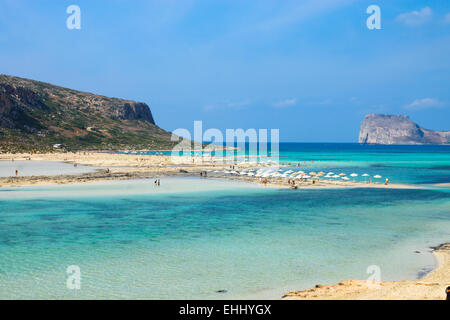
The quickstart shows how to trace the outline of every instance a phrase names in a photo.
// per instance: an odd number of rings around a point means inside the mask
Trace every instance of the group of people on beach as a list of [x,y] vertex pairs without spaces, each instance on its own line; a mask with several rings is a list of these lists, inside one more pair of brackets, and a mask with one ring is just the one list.
[[155,186],[158,186],[159,188],[160,184],[160,179],[156,179],[154,182]]

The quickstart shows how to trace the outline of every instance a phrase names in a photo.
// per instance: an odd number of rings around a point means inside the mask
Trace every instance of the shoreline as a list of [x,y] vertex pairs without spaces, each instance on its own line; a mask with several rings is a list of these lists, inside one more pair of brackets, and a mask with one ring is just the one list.
[[365,280],[348,280],[342,281],[337,284],[327,285],[317,285],[313,288],[299,291],[292,290],[282,296],[282,300],[445,300],[446,297],[445,290],[450,284],[450,243],[445,243],[433,248],[432,252],[437,261],[437,265],[432,271],[421,278],[416,280],[408,280],[372,282]]
[[[261,183],[258,178],[253,178],[238,176],[232,176],[221,174],[211,174],[210,172],[208,177],[201,177],[200,173],[204,171],[203,168],[181,167],[175,167],[171,168],[125,168],[99,169],[95,172],[72,174],[44,175],[20,176],[0,177],[0,188],[5,187],[17,187],[39,185],[50,185],[73,184],[92,182],[130,180],[156,178],[183,177],[188,177],[201,178],[207,180],[222,180],[242,182],[270,188],[291,189],[286,178],[282,179],[278,178],[267,179],[267,183]],[[358,188],[363,189],[367,188],[402,189],[423,189],[424,186],[413,185],[409,184],[392,184],[386,185],[379,183],[366,183],[347,181],[337,181],[317,180],[313,183],[311,180],[296,182],[297,189],[293,190],[301,191],[303,189],[329,189]]]
[[[13,187],[35,185],[47,185],[79,183],[98,181],[172,177],[200,177],[203,172],[208,173],[206,179],[217,179],[245,182],[269,187],[290,188],[287,177],[267,177],[263,184],[260,177],[224,173],[225,170],[235,169],[240,171],[251,169],[266,169],[284,167],[293,167],[288,165],[274,165],[270,163],[226,162],[222,158],[208,157],[196,157],[180,156],[174,163],[171,157],[166,155],[139,155],[84,152],[76,153],[30,154],[0,154],[0,161],[22,161],[37,162],[41,161],[60,162],[76,165],[96,167],[97,171],[89,173],[20,176],[20,171],[18,176],[0,177],[0,187]],[[392,184],[386,185],[380,182],[365,182],[334,180],[317,178],[296,180],[295,184],[298,189],[364,188],[409,189],[423,189],[423,186],[408,184]]]

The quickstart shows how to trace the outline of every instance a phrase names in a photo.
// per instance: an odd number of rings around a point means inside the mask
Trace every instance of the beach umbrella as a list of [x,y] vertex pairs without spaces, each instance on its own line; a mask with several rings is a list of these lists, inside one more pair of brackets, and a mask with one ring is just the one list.
[[346,180],[346,181],[351,179],[347,178],[349,177],[342,177],[342,180]]
[[332,177],[335,178],[339,178],[341,176],[337,175],[333,175]]
[[316,175],[316,173],[315,172],[311,172],[308,174],[312,175]]
[[345,176],[345,173],[339,173],[340,176]]
[[369,178],[369,174],[365,173],[361,175],[363,176],[364,178],[365,176],[365,181],[367,181],[366,177],[367,178],[368,176]]
[[353,177],[357,177],[359,175],[355,173],[353,173],[349,176]]
[[334,175],[334,173],[333,172],[329,172],[329,173],[326,174],[328,175]]
[[374,178],[383,178],[379,175],[375,175]]

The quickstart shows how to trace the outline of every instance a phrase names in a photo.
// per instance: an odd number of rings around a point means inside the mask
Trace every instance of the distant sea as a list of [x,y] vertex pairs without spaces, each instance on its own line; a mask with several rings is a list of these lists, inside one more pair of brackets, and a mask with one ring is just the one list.
[[[382,280],[414,279],[429,272],[436,265],[430,247],[450,240],[450,188],[437,187],[433,184],[450,182],[450,146],[378,146],[350,144],[304,143],[280,144],[280,161],[291,166],[282,170],[322,171],[359,175],[354,179],[363,179],[362,174],[379,175],[395,183],[419,184],[422,189],[360,189],[292,190],[268,188],[236,182],[205,180],[198,178],[163,178],[158,189],[151,180],[138,180],[58,186],[43,186],[0,189],[0,298],[36,299],[57,298],[77,299],[94,298],[202,299],[277,298],[290,289],[305,289],[320,283],[333,283],[347,279],[368,279],[367,268],[372,265],[380,266]],[[66,268],[71,265],[79,265],[82,277],[80,291],[66,288]]]

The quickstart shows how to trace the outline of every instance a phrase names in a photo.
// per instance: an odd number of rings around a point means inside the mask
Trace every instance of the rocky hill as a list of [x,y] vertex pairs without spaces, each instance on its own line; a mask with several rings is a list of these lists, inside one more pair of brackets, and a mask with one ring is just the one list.
[[156,126],[150,110],[147,104],[128,100],[107,97],[73,90],[37,81],[4,75],[0,75],[0,151],[12,151],[51,150],[55,144],[61,144],[65,149],[73,150],[169,149],[175,144],[170,141],[171,134]]
[[359,143],[366,144],[450,144],[450,131],[435,131],[422,128],[417,124],[411,121],[407,115],[368,114],[366,116],[361,124],[359,135]]

